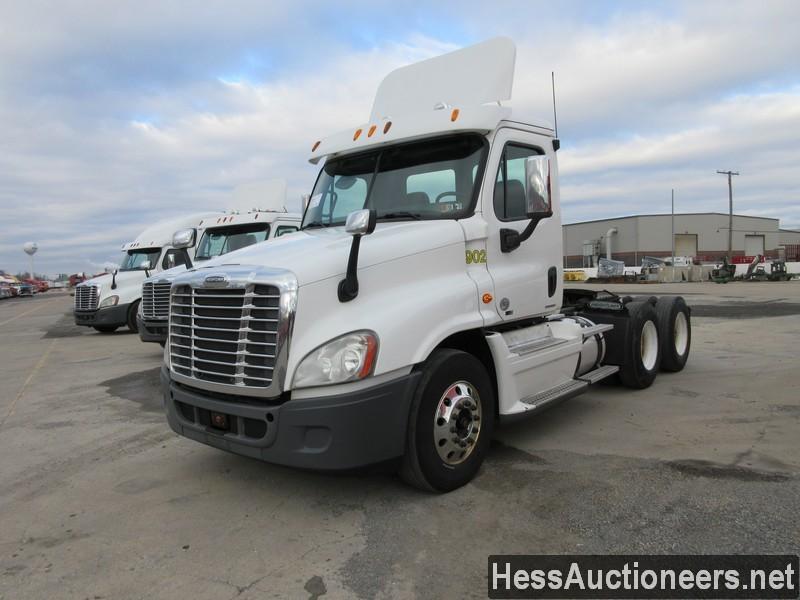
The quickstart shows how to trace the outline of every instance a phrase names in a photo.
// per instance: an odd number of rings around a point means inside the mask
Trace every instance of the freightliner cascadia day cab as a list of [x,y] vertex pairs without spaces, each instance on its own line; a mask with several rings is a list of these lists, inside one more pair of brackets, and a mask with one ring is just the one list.
[[351,469],[374,463],[396,464],[404,480],[426,490],[449,491],[473,479],[487,453],[495,424],[527,416],[613,375],[634,389],[650,385],[660,369],[679,371],[687,360],[690,343],[690,316],[683,299],[623,298],[607,293],[563,289],[560,203],[556,152],[560,144],[549,125],[521,120],[503,101],[510,99],[516,50],[512,40],[500,38],[390,72],[378,89],[369,122],[312,143],[310,162],[324,161],[297,234],[242,250],[177,276],[172,285],[169,336],[162,373],[163,397],[169,425],[180,434],[211,446],[271,462],[316,470]]
[[[218,212],[209,212],[162,221],[146,229],[133,241],[123,245],[124,256],[119,267],[114,273],[86,280],[75,287],[74,317],[77,325],[89,326],[102,333],[110,333],[121,327],[126,326],[133,331],[137,332],[137,314],[141,297],[142,281],[153,273],[173,268],[191,261],[191,255],[197,233],[193,228],[201,221],[216,218],[224,213]],[[186,230],[187,243],[179,248],[172,245],[177,230]]]
[[[178,266],[155,275],[145,280],[142,286],[142,298],[137,318],[139,334],[142,341],[165,343],[167,336],[169,309],[169,294],[172,281],[179,274],[194,266],[200,266],[211,259],[260,242],[276,239],[284,235],[298,231],[301,223],[301,214],[290,213],[282,206],[278,209],[254,209],[244,213],[235,212],[203,221],[197,225],[204,228],[192,263]],[[172,247],[185,247],[191,237],[185,232],[176,232]]]

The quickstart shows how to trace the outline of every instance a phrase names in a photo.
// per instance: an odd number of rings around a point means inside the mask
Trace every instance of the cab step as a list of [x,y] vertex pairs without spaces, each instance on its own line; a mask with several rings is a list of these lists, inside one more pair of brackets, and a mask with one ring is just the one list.
[[619,366],[613,365],[605,365],[593,370],[578,377],[577,379],[588,383],[589,384],[594,384],[618,372],[619,370]]
[[585,381],[573,379],[548,390],[521,400],[522,403],[537,409],[541,408],[553,402],[565,399],[582,393],[590,384]]

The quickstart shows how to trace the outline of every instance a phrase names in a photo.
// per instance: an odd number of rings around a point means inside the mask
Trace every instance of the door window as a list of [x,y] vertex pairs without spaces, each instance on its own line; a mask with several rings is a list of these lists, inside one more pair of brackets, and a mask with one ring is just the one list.
[[166,252],[162,261],[162,269],[166,270],[181,265],[187,265],[187,260],[186,251],[182,249],[171,249]]

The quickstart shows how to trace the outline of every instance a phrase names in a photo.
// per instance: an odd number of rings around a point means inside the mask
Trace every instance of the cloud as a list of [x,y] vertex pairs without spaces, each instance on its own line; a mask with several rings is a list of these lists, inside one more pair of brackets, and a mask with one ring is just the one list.
[[313,140],[366,119],[378,81],[391,69],[496,34],[512,35],[519,47],[513,105],[551,119],[550,70],[556,71],[562,149],[559,155],[565,220],[669,210],[669,189],[675,187],[681,210],[726,210],[727,187],[715,169],[732,168],[743,174],[735,180],[736,211],[779,216],[785,226],[800,226],[800,178],[796,170],[800,132],[800,39],[795,35],[800,9],[796,2],[654,3],[559,3],[558,7],[509,2],[504,11],[477,1],[450,5],[352,3],[323,6],[302,1],[290,3],[204,3],[120,2],[111,10],[100,0],[52,4],[34,1],[0,8],[0,128],[3,132],[0,173],[0,268],[16,271],[27,264],[20,245],[31,238],[41,243],[36,265],[51,273],[83,270],[119,258],[117,248],[155,220],[201,210],[225,208],[236,185],[277,177],[288,178],[292,199],[309,190],[317,172],[306,160]]

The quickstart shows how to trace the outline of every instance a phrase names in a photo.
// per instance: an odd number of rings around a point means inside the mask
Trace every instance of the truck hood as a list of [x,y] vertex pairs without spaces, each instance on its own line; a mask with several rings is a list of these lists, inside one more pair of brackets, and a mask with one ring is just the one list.
[[[306,285],[332,277],[342,277],[346,270],[352,240],[352,236],[346,233],[343,226],[309,229],[265,243],[250,246],[208,261],[192,271],[201,271],[214,268],[224,272],[225,266],[250,265],[286,269],[294,273],[300,286]],[[464,243],[464,232],[456,220],[430,220],[426,221],[407,221],[390,223],[380,222],[373,233],[362,238],[359,256],[359,270],[408,256],[433,250],[441,247]]]
[[[161,271],[142,281],[145,282],[171,281],[179,274],[186,272],[186,268],[185,265],[179,265],[170,269]],[[198,265],[199,269],[202,265]]]
[[115,279],[112,274],[102,275],[85,281],[79,284],[75,287],[94,285],[109,290],[113,280],[115,280],[118,287],[122,285],[137,282],[141,283],[145,279],[145,275],[144,271],[121,271],[117,273]]

